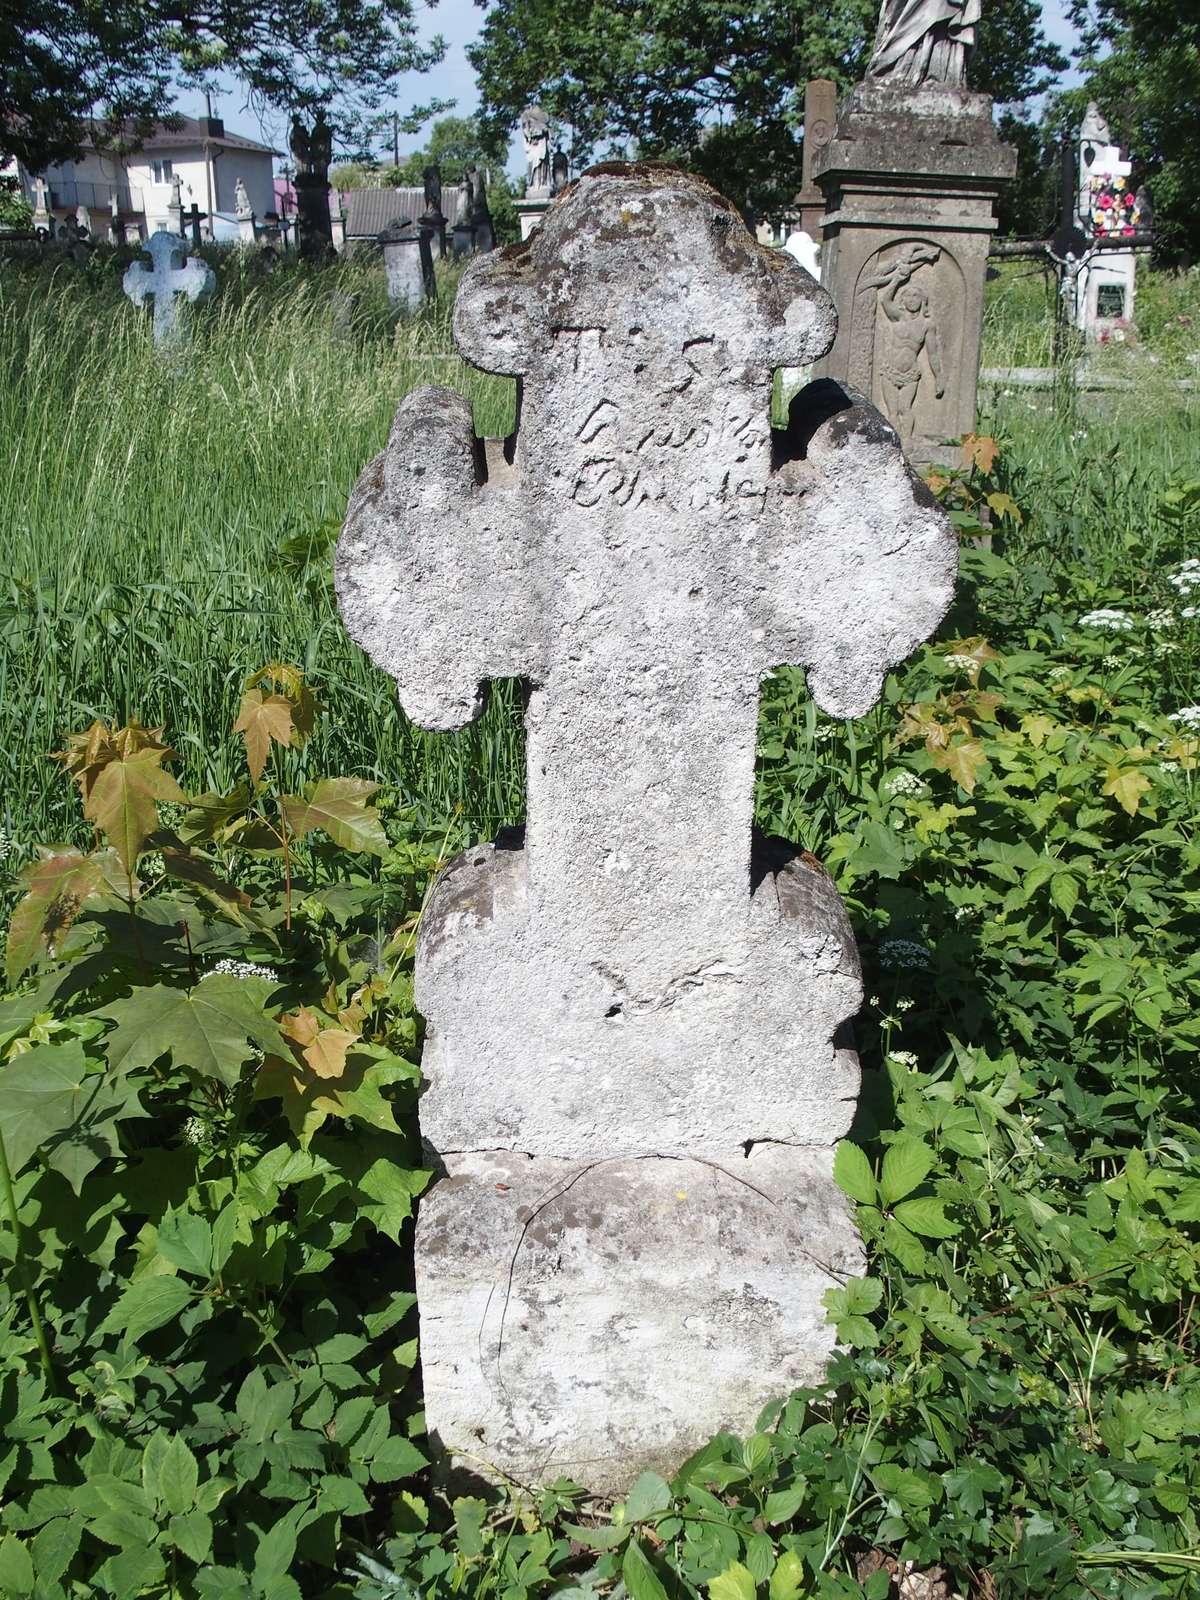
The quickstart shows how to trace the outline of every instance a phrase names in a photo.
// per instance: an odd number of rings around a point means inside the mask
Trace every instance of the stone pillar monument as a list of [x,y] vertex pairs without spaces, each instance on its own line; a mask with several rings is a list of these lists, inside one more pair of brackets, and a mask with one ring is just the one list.
[[834,137],[815,163],[814,176],[826,198],[821,279],[839,309],[839,333],[823,371],[871,399],[896,427],[905,450],[918,462],[951,462],[958,457],[944,442],[974,429],[986,262],[1000,185],[1015,174],[1016,152],[1000,142],[991,119],[991,99],[965,88],[966,63],[979,13],[979,0],[884,0],[874,53],[866,79],[850,93],[841,109]]
[[669,1472],[717,1428],[749,1429],[767,1399],[822,1376],[833,1342],[820,1297],[863,1269],[859,1242],[832,1175],[833,1145],[851,1124],[860,1074],[846,1025],[861,1003],[860,969],[850,926],[833,882],[811,855],[752,833],[759,682],[779,662],[804,663],[816,702],[837,717],[864,714],[889,670],[936,626],[951,599],[957,546],[945,514],[905,465],[892,428],[829,381],[798,396],[786,434],[770,428],[773,370],[821,357],[837,328],[830,297],[784,254],[757,245],[731,204],[700,179],[668,168],[608,164],[580,177],[526,242],[469,263],[454,308],[455,343],[470,363],[522,379],[520,429],[504,444],[475,437],[469,402],[449,388],[421,388],[402,401],[385,452],[365,469],[351,499],[336,561],[340,607],[350,633],[398,683],[402,707],[423,727],[450,731],[479,716],[489,678],[528,678],[528,828],[467,850],[439,876],[420,924],[416,1000],[428,1023],[420,1127],[442,1176],[422,1203],[415,1248],[429,1435],[464,1466],[533,1483],[568,1474],[598,1492],[621,1490],[647,1465]]
[[815,183],[813,176],[814,164],[833,138],[837,120],[836,86],[832,80],[823,78],[807,81],[805,88],[804,133],[802,156],[802,189],[795,199],[799,209],[799,229],[819,244],[825,211],[825,197]]
[[33,197],[32,218],[32,228],[35,233],[43,233],[48,238],[52,238],[54,230],[54,218],[50,209],[50,193],[48,185],[44,177],[38,176],[32,180]]
[[[411,313],[418,309],[426,290],[426,246],[412,221],[393,223],[379,235],[383,256],[385,277],[389,303]],[[428,268],[432,272],[431,259]]]
[[289,141],[296,168],[294,177],[297,199],[297,230],[300,254],[309,259],[320,260],[333,252],[333,235],[330,213],[328,172],[332,154],[332,132],[325,120],[323,108],[318,110],[312,129],[308,130],[298,117],[293,120]]

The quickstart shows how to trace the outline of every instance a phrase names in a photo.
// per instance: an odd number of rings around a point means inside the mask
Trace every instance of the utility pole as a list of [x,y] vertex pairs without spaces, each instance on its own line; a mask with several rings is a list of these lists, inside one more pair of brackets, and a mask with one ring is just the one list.
[[393,133],[393,166],[398,169],[400,163],[399,150],[399,121],[398,112],[394,111],[392,115]]
[[205,93],[206,109],[206,136],[204,144],[207,194],[208,224],[208,238],[215,239],[215,226],[214,181],[211,133],[212,110],[211,93],[206,87]]

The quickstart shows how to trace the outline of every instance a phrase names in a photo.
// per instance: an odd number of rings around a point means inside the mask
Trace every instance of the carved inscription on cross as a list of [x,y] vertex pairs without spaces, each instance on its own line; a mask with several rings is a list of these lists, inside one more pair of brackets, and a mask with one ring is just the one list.
[[179,238],[161,229],[151,236],[144,247],[153,264],[149,269],[140,262],[134,262],[127,268],[123,280],[124,292],[136,307],[142,307],[148,295],[154,299],[153,336],[156,345],[177,344],[181,334],[177,296],[182,295],[192,302],[205,298],[216,288],[216,278],[212,268],[200,258],[185,258],[183,243]]
[[754,764],[760,680],[779,663],[804,664],[815,701],[834,716],[860,715],[874,702],[884,673],[935,627],[951,596],[956,548],[944,517],[902,461],[893,431],[873,412],[826,385],[796,412],[795,438],[771,433],[772,370],[819,359],[836,329],[829,297],[783,253],[759,248],[730,206],[705,184],[664,168],[600,168],[573,184],[530,241],[471,264],[457,296],[454,337],[468,361],[522,380],[521,424],[505,455],[482,450],[465,400],[447,389],[421,389],[402,403],[386,451],[365,471],[351,502],[337,562],[342,611],[350,632],[397,681],[404,709],[427,728],[453,730],[478,715],[487,679],[529,678],[527,831],[524,848],[471,851],[434,897],[419,955],[418,1000],[431,1025],[421,1126],[437,1149],[508,1148],[567,1157],[602,1149],[727,1149],[758,1137],[824,1144],[847,1126],[858,1081],[832,1045],[837,1026],[858,1008],[857,966],[832,934],[799,930],[768,890],[751,895]]

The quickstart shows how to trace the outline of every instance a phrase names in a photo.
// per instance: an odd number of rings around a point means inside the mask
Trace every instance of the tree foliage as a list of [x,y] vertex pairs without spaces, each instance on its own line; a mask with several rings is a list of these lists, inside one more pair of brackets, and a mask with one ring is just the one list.
[[[573,164],[612,151],[669,158],[700,172],[742,204],[762,213],[789,200],[800,186],[803,91],[806,78],[828,75],[845,88],[860,78],[870,55],[878,6],[875,0],[834,0],[828,7],[813,7],[800,0],[777,0],[749,9],[733,0],[599,0],[500,0],[488,13],[479,43],[467,53],[479,76],[484,137],[499,144],[527,102],[538,100],[566,129]],[[1066,61],[1042,34],[1037,0],[995,0],[980,33],[971,82],[1003,102],[1021,100],[1045,88]]]
[[[443,58],[445,46],[439,36],[426,48],[418,43],[412,0],[116,0],[30,0],[0,7],[0,158],[17,157],[33,171],[78,153],[89,117],[98,109],[110,135],[143,137],[157,120],[168,118],[177,86],[202,83],[217,71],[239,80],[255,105],[289,112],[323,105],[343,145],[363,145],[374,125],[371,117],[403,71],[425,71]],[[405,125],[414,128],[446,102],[414,108]]]
[[1114,138],[1128,146],[1141,171],[1151,182],[1161,254],[1178,259],[1194,259],[1200,252],[1200,218],[1195,201],[1200,188],[1200,9],[1171,0],[1072,0],[1071,19],[1081,29],[1083,42],[1081,66],[1087,75],[1085,88],[1076,95],[1077,108],[1093,97],[1111,124]]

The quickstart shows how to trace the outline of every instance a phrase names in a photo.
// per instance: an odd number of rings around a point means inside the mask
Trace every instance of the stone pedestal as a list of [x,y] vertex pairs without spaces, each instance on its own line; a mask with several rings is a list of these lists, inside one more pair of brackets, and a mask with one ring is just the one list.
[[255,215],[251,212],[246,214],[238,214],[236,218],[239,234],[239,244],[250,246],[255,245],[257,238],[257,228]]
[[295,177],[297,200],[297,227],[300,251],[306,258],[319,259],[331,253],[334,248],[329,199],[329,185],[326,177],[318,173],[298,172]]
[[522,241],[527,240],[540,223],[551,202],[551,197],[548,191],[542,194],[529,194],[513,202],[519,218]]
[[385,230],[380,236],[383,251],[384,269],[389,303],[411,313],[418,309],[424,296],[426,279],[423,258],[427,252],[420,237],[412,224],[408,223]]
[[1016,152],[1000,142],[992,122],[990,96],[944,86],[890,87],[868,82],[853,90],[842,109],[835,134],[813,171],[826,199],[821,279],[837,305],[840,329],[822,371],[872,400],[897,428],[903,449],[917,462],[953,463],[959,453],[945,443],[974,429],[987,254],[1001,185],[1015,173]]

